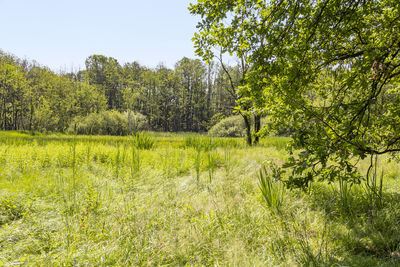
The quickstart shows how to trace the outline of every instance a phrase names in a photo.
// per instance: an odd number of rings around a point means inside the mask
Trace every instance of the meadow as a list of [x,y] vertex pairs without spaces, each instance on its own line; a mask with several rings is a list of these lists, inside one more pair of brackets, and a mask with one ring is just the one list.
[[[288,156],[284,149],[291,139],[282,137],[265,137],[258,146],[248,147],[243,139],[231,138],[211,138],[196,134],[151,133],[125,137],[29,134],[21,132],[0,132],[0,266],[21,265],[65,266],[107,266],[111,265],[124,266],[156,265],[181,266],[186,265],[211,266],[400,266],[400,164],[382,157],[377,172],[383,180],[381,196],[378,201],[370,195],[364,184],[354,185],[339,183],[314,182],[307,191],[285,189],[282,183],[271,178],[274,164],[281,165]],[[359,168],[365,172],[368,162],[359,162]]]

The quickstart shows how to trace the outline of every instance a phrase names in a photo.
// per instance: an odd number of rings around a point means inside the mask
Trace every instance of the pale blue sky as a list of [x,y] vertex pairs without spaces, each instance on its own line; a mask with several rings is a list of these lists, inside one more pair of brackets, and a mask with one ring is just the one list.
[[173,67],[178,60],[185,56],[194,58],[193,45],[191,41],[198,18],[191,15],[187,9],[191,0],[54,0],[0,0],[0,49],[13,54],[19,57],[34,60],[57,71],[61,69],[67,71],[84,67],[85,58],[92,54],[101,54],[116,58],[122,63],[136,61],[149,67],[156,67],[161,61],[169,67]]

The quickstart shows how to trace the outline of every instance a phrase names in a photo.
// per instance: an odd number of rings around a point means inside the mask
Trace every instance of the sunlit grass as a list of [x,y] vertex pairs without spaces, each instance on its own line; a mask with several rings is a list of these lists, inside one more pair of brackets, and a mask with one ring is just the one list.
[[[195,134],[148,133],[148,137],[155,141],[151,149],[140,149],[130,137],[50,135],[0,131],[0,265],[123,265],[210,265],[233,266],[354,265],[372,266],[379,265],[393,266],[397,264],[400,240],[399,163],[383,160],[385,205],[379,210],[370,211],[362,184],[349,188],[345,209],[339,186],[315,182],[309,193],[286,190],[283,198],[279,199],[279,212],[275,212],[276,199],[272,198],[271,205],[267,205],[260,189],[258,175],[261,168],[269,162],[282,163],[287,156],[284,150],[289,138],[265,137],[257,147],[247,147],[243,139],[227,138],[210,139],[206,136]],[[360,168],[366,168],[362,162]]]

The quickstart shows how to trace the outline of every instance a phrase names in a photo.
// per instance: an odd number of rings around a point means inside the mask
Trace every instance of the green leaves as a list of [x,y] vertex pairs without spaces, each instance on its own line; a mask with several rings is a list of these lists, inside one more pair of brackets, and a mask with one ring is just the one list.
[[[242,111],[252,104],[270,118],[268,128],[277,131],[283,128],[291,129],[294,149],[300,149],[305,152],[284,167],[293,169],[293,175],[289,177],[289,182],[298,186],[304,186],[317,177],[331,181],[341,177],[346,180],[358,183],[361,178],[354,166],[356,160],[374,154],[381,154],[400,151],[400,114],[399,109],[400,57],[400,3],[395,0],[365,1],[306,1],[302,0],[265,2],[256,0],[232,2],[228,9],[217,4],[225,1],[199,1],[196,9],[191,9],[192,14],[202,15],[203,20],[211,19],[212,24],[199,24],[199,30],[204,41],[197,49],[205,51],[220,46],[237,56],[245,55],[250,68],[239,91],[238,109]],[[234,26],[234,31],[225,30]]]

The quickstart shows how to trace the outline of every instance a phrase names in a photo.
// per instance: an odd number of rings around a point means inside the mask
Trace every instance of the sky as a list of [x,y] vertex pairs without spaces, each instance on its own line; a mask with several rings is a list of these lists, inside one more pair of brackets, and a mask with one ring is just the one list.
[[161,63],[172,68],[176,62],[185,56],[195,58],[192,39],[199,18],[191,15],[187,9],[191,0],[0,0],[0,50],[14,55],[18,57],[33,60],[54,70],[75,71],[84,68],[85,59],[90,55],[99,54],[116,58],[121,64],[136,61],[143,65],[153,68]]

